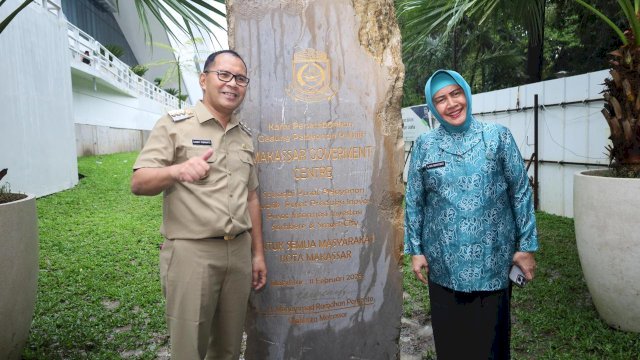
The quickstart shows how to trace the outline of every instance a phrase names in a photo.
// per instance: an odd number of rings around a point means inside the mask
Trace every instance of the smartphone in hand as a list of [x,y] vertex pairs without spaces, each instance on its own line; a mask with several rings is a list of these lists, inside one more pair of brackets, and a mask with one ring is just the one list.
[[527,282],[526,278],[519,266],[514,264],[511,268],[509,275],[509,278],[516,284],[521,287],[523,287]]

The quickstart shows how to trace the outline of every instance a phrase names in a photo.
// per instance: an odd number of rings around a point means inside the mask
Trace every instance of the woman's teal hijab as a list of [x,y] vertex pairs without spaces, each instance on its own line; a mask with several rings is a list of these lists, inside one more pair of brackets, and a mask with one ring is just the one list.
[[[451,70],[437,70],[428,80],[425,86],[425,95],[428,107],[431,112],[441,125],[449,132],[463,132],[467,130],[473,121],[472,112],[472,98],[470,88],[468,84],[460,74]],[[463,90],[467,101],[466,120],[461,126],[454,126],[446,122],[437,111],[433,102],[433,95],[445,86],[458,84]]]

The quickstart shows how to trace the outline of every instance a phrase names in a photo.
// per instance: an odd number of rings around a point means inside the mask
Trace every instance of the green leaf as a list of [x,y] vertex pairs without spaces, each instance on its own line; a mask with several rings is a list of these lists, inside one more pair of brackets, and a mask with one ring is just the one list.
[[[143,27],[146,39],[153,43],[147,16],[147,12],[151,13],[170,36],[177,40],[180,40],[168,24],[172,24],[181,32],[188,35],[193,41],[196,37],[193,28],[194,24],[200,35],[205,35],[219,42],[211,28],[219,28],[224,30],[223,26],[212,18],[206,11],[209,11],[224,17],[224,13],[213,6],[210,1],[194,0],[135,0],[136,10]],[[213,0],[220,4],[225,4],[224,0]]]
[[[26,6],[30,4],[33,0],[25,0],[21,5],[8,15],[5,19],[0,22],[0,35],[4,30],[9,24]],[[0,4],[1,7],[3,5],[5,0],[3,0]]]

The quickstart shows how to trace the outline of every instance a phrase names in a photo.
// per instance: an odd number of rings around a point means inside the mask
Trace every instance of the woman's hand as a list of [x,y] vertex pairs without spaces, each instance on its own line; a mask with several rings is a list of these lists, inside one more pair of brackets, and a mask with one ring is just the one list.
[[417,279],[423,283],[427,285],[427,278],[429,270],[428,263],[424,255],[412,255],[412,269]]
[[534,277],[534,274],[536,266],[536,262],[534,257],[534,253],[528,252],[516,252],[513,257],[513,263],[519,266],[523,272],[527,281],[531,281]]

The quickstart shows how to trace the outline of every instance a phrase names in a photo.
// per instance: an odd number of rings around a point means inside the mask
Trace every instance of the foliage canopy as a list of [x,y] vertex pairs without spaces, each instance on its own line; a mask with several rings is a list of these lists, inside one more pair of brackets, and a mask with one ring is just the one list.
[[[603,31],[603,24],[596,15],[573,0],[519,1],[495,0],[396,0],[397,15],[403,38],[403,59],[406,69],[406,76],[403,106],[425,103],[423,88],[427,77],[436,70],[442,68],[453,69],[461,73],[469,82],[473,92],[484,92],[519,85],[532,80],[532,71],[540,67],[539,81],[604,69],[608,67],[607,54],[619,43],[616,34],[608,30]],[[617,4],[608,0],[595,0],[591,3],[609,16],[612,22],[621,27],[626,19]],[[541,51],[539,55],[531,56],[534,51]],[[544,4],[543,8],[535,7]]]

